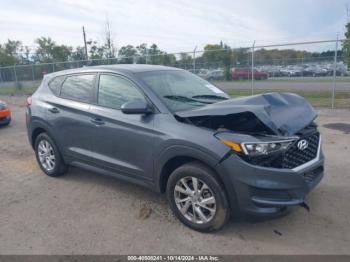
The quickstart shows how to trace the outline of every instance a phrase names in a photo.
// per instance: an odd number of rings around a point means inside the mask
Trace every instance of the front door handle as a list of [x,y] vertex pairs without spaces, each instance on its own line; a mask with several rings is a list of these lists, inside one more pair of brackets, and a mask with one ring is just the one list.
[[52,113],[57,114],[55,113],[59,113],[59,109],[55,107],[47,109]]
[[103,125],[106,123],[100,118],[93,118],[89,120],[94,124],[98,126]]

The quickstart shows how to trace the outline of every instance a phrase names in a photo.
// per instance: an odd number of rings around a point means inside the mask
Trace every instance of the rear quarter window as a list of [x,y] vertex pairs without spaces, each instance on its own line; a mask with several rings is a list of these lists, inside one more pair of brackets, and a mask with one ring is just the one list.
[[50,90],[57,96],[59,96],[60,92],[61,86],[65,78],[65,76],[59,76],[57,77],[56,77],[50,81],[48,85]]
[[67,77],[62,86],[60,96],[68,99],[75,100],[87,103],[91,101],[93,91],[95,76],[95,74],[85,74],[83,75],[77,75],[67,76]]

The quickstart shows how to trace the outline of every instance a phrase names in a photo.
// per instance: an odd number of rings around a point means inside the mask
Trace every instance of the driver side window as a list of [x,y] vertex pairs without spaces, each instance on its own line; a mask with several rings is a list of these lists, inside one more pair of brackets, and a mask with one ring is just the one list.
[[137,88],[133,83],[121,77],[116,76],[112,75],[100,75],[99,83],[98,100],[98,105],[115,109],[120,109],[123,104],[130,101],[138,99],[145,100],[143,95]]

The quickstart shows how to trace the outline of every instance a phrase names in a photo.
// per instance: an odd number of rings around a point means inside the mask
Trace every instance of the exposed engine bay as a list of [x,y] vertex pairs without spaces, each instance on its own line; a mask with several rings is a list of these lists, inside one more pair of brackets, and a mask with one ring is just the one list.
[[176,116],[178,120],[215,130],[223,130],[232,131],[236,133],[283,136],[288,137],[296,134],[301,130],[310,125],[317,116],[311,105],[303,98],[297,95],[288,93],[270,93],[268,94],[258,95],[249,97],[230,99],[225,101],[207,105],[200,108],[186,111],[177,112]]

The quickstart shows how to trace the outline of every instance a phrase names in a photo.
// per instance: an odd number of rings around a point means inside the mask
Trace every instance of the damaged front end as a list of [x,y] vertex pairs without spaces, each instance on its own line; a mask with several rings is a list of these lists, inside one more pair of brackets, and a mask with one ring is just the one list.
[[207,105],[193,110],[177,112],[176,116],[183,119],[187,119],[195,125],[210,128],[214,130],[225,129],[235,132],[241,133],[262,134],[284,136],[289,136],[293,135],[310,124],[317,116],[311,105],[303,98],[297,95],[289,93],[269,93],[267,94],[231,99],[216,103]]
[[217,166],[219,173],[229,177],[234,188],[235,195],[239,196],[238,205],[245,213],[264,214],[277,214],[289,206],[301,205],[305,207],[304,200],[306,194],[319,183],[323,176],[323,166],[324,160],[321,150],[321,138],[314,121],[316,114],[311,105],[300,96],[292,94],[284,94],[273,93],[229,100],[209,105],[193,110],[176,113],[177,120],[212,130],[215,137],[230,149]]
[[[283,93],[271,93],[267,94],[259,95],[244,98],[232,99],[217,103],[208,105],[194,110],[177,112],[176,116],[180,121],[184,121],[192,124],[196,126],[212,129],[216,138],[229,147],[243,160],[251,164],[264,167],[291,169],[295,169],[310,161],[317,158],[320,153],[320,135],[317,129],[317,125],[313,122],[316,117],[316,114],[311,105],[303,98],[295,94]],[[299,140],[308,145],[301,150],[298,146]]]

